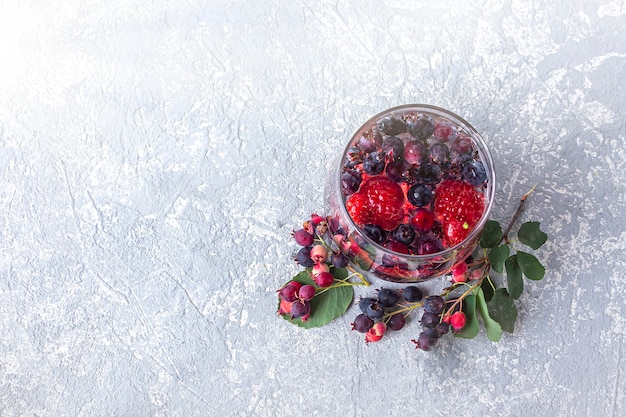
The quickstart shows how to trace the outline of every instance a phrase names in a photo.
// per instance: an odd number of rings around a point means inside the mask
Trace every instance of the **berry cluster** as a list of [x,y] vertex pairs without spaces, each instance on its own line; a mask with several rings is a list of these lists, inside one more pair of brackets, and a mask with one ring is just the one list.
[[423,307],[424,312],[421,318],[420,322],[422,329],[417,340],[412,340],[418,349],[429,351],[438,339],[448,333],[451,326],[454,333],[460,332],[466,324],[466,317],[463,311],[458,310],[459,304],[454,299],[446,301],[443,297],[438,295],[428,297],[424,300]]
[[379,120],[354,141],[348,150],[342,167],[341,182],[347,212],[365,235],[375,242],[397,253],[415,255],[425,255],[439,252],[464,240],[477,224],[485,210],[484,191],[488,178],[487,171],[478,154],[476,146],[470,135],[448,119],[425,113],[408,112],[404,114],[386,116]]

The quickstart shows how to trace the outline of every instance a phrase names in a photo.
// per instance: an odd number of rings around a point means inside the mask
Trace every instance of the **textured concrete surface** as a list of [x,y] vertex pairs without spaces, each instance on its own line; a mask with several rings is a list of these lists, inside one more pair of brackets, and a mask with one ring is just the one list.
[[[0,363],[0,416],[376,416],[380,415],[619,416],[626,415],[626,295],[625,164],[626,6],[623,1],[355,1],[55,1],[10,0],[0,2]],[[303,331],[274,316],[276,288],[297,272],[288,233],[313,211],[321,211],[324,173],[353,130],[374,113],[404,103],[428,103],[447,108],[468,119],[486,137],[496,161],[500,181],[494,217],[505,222],[515,209],[514,201],[537,182],[524,219],[541,221],[551,240],[537,254],[547,268],[546,279],[525,285],[516,332],[493,344],[482,334],[470,341],[447,338],[430,354],[414,350],[417,323],[377,344],[366,346],[361,336],[348,330],[357,308],[322,329]]]

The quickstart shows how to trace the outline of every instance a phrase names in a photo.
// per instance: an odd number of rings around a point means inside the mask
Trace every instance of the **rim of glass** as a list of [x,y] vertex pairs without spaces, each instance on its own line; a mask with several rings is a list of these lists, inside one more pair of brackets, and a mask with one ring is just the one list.
[[[423,261],[441,257],[445,259],[448,255],[452,254],[476,238],[481,232],[489,218],[494,201],[496,176],[494,164],[490,151],[481,135],[468,121],[444,108],[426,104],[406,104],[387,109],[374,115],[361,125],[350,138],[339,161],[339,175],[334,179],[340,182],[336,190],[339,194],[340,208],[344,217],[348,219],[352,227],[360,232],[362,238],[382,252],[408,260]],[[411,110],[416,111],[428,112],[453,121],[469,133],[478,146],[478,151],[483,162],[488,166],[489,175],[489,198],[484,212],[481,218],[467,237],[458,244],[439,252],[423,255],[412,255],[392,251],[370,239],[354,221],[347,211],[341,189],[341,171],[348,151],[357,136],[367,127],[383,116],[389,115],[395,112],[406,112]]]

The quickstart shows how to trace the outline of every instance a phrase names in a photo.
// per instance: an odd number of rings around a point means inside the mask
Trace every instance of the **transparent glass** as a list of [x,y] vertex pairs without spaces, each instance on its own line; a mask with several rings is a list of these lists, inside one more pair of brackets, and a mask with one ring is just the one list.
[[[493,205],[495,181],[495,174],[493,160],[483,139],[473,126],[460,117],[444,109],[424,104],[412,104],[392,108],[373,116],[360,127],[349,141],[344,151],[329,169],[325,186],[325,201],[327,213],[331,216],[329,227],[333,240],[354,266],[366,273],[371,273],[384,280],[406,283],[423,281],[449,273],[453,266],[467,258],[477,246]],[[393,180],[402,185],[406,198],[408,186],[420,182],[420,176],[410,174],[419,171],[420,165],[435,165],[440,177],[429,185],[436,201],[439,184],[446,179],[464,181],[465,170],[462,165],[473,162],[483,166],[485,180],[473,187],[483,200],[484,210],[479,219],[459,243],[439,246],[435,252],[422,253],[418,250],[408,250],[405,246],[389,244],[397,234],[391,230],[382,230],[386,236],[393,236],[382,243],[377,234],[375,239],[363,229],[369,226],[356,223],[349,213],[346,203],[355,187],[354,182],[348,184],[348,188],[353,187],[352,191],[346,191],[346,183],[342,181],[342,175],[349,171],[359,177],[389,177],[389,160],[405,159],[401,166],[410,168],[402,178]],[[401,138],[405,146],[418,138],[426,148],[426,155],[417,163],[408,156],[387,154],[384,171],[371,175],[363,171],[363,159],[372,151],[380,151],[389,136]],[[395,133],[394,128],[384,129],[385,123],[390,118],[415,123],[415,118],[425,118],[431,120],[434,126],[451,126],[453,133],[443,141],[440,131],[428,135],[428,130],[407,129],[400,133]],[[402,223],[413,225],[409,219],[419,207],[405,202],[407,209]],[[456,151],[469,143],[471,142],[471,161],[468,156],[455,159]],[[428,232],[428,236],[441,236],[443,220],[436,218],[433,230]],[[448,160],[437,161],[437,153],[432,150],[437,147],[442,148],[447,146]],[[418,239],[425,240],[426,233],[418,227],[412,227]],[[429,206],[434,213],[435,202],[431,202]],[[402,246],[402,252],[393,249]],[[418,132],[417,136],[413,136],[413,132]]]

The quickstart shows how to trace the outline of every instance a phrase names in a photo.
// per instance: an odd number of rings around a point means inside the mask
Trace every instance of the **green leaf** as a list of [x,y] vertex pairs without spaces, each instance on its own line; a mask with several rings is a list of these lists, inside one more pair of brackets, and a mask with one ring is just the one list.
[[[351,286],[342,286],[328,289],[316,295],[311,301],[311,313],[309,319],[305,322],[300,319],[291,319],[288,315],[284,315],[283,318],[295,325],[304,328],[313,328],[320,327],[327,324],[336,318],[341,316],[346,312],[352,301],[354,292]],[[306,284],[314,285],[313,281],[308,270],[305,270],[296,275],[293,280]],[[334,275],[335,279],[345,280],[348,276],[348,270],[344,268],[331,268],[330,272]]]
[[495,292],[491,302],[488,303],[488,311],[491,318],[498,322],[503,330],[512,333],[514,330],[514,326],[518,316],[518,312],[513,300],[504,288],[498,288]]
[[518,237],[521,242],[535,250],[542,246],[546,242],[548,237],[547,234],[540,230],[540,222],[525,222],[520,228],[518,232]]
[[502,274],[505,261],[510,253],[510,249],[508,245],[502,245],[500,246],[494,247],[490,249],[488,257],[493,270]]
[[481,247],[486,248],[490,248],[495,246],[499,243],[502,238],[502,230],[499,222],[492,220],[487,221],[480,243]]
[[474,338],[478,334],[479,330],[478,323],[475,312],[476,308],[476,297],[473,293],[463,299],[463,307],[462,309],[466,316],[466,324],[460,332],[455,334],[456,337],[460,337],[468,339]]
[[527,277],[532,280],[540,280],[544,277],[545,273],[545,269],[539,261],[534,255],[521,251],[517,251],[517,260],[523,274]]
[[517,255],[513,255],[506,259],[505,264],[507,279],[508,289],[510,297],[514,299],[518,299],[521,295],[523,291],[524,285],[522,277],[522,272],[518,263],[517,259]]
[[484,297],[484,294],[481,288],[479,288],[476,296],[477,302],[477,308],[481,316],[486,329],[487,335],[489,339],[494,342],[498,342],[502,335],[503,331],[499,323],[490,317],[486,301]]

